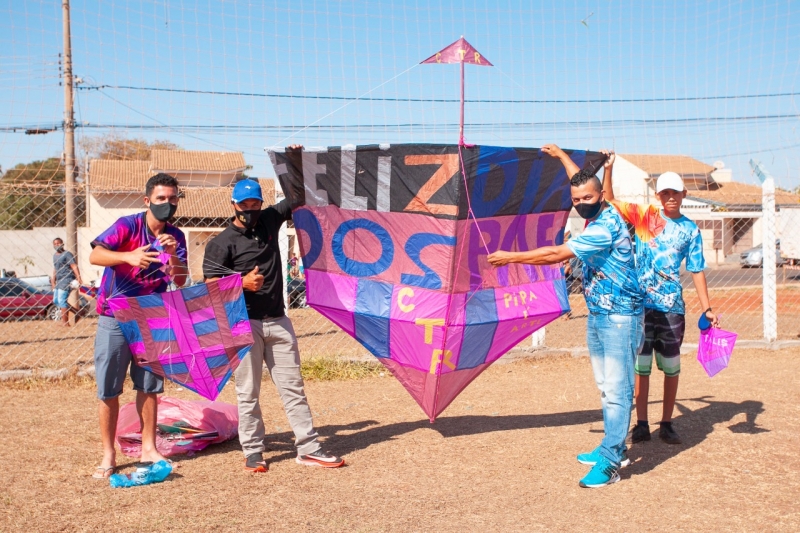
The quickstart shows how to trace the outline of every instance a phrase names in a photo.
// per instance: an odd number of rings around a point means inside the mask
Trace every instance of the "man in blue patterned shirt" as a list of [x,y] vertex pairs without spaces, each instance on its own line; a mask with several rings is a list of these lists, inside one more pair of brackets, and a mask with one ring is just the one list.
[[578,454],[578,462],[592,466],[591,470],[580,482],[580,486],[591,488],[601,487],[619,481],[618,469],[629,464],[626,452],[625,439],[630,421],[634,384],[634,362],[643,338],[643,292],[638,281],[630,235],[617,210],[604,200],[602,185],[592,171],[579,169],[564,151],[554,145],[545,145],[541,151],[561,160],[570,179],[573,206],[581,217],[587,220],[587,226],[581,235],[570,239],[566,245],[544,247],[525,252],[511,252],[499,251],[488,256],[489,262],[497,267],[513,262],[538,265],[559,263],[572,257],[577,257],[583,261],[583,287],[589,313],[587,328],[587,340],[594,376],[601,395],[605,434],[600,446],[591,452]]

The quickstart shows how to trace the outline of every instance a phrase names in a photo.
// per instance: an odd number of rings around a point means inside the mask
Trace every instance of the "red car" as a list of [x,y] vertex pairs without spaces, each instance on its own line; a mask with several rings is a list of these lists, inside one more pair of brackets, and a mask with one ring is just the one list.
[[60,310],[53,305],[53,293],[39,290],[28,284],[16,278],[0,278],[0,321],[6,322],[23,318],[49,318],[55,320],[60,317]]

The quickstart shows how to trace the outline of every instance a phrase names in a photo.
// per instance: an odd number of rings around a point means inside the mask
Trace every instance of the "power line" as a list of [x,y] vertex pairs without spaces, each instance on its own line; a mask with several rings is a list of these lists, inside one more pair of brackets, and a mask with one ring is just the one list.
[[[319,100],[330,100],[339,101],[350,100],[400,102],[442,103],[459,103],[460,99],[414,98],[364,97],[288,94],[272,93],[259,93],[182,89],[119,85],[97,85],[93,86],[79,85],[75,89],[82,90],[92,90],[115,89],[143,91],[230,96]],[[787,97],[800,96],[796,91],[785,93],[767,93],[744,95],[725,95],[682,97],[607,99],[468,99],[464,101],[471,103],[555,104],[596,103],[637,103],[660,102],[701,101]]]
[[[248,132],[270,132],[301,129],[341,131],[352,129],[416,129],[431,130],[458,127],[458,123],[405,123],[383,124],[338,124],[331,125],[311,124],[306,126],[300,125],[252,125],[230,124],[165,124],[112,98],[116,102],[156,122],[156,124],[108,124],[85,122],[75,124],[75,128],[94,129],[170,130],[178,131],[185,130],[215,133]],[[709,123],[726,123],[800,119],[800,113],[789,114],[756,115],[727,117],[698,117],[643,119],[622,119],[520,122],[476,122],[464,124],[472,128],[486,128],[507,129],[545,127],[594,127],[647,126],[658,125],[673,126]],[[20,125],[0,126],[0,132],[23,132],[28,129],[41,129],[58,130],[63,129],[63,123],[43,125]]]

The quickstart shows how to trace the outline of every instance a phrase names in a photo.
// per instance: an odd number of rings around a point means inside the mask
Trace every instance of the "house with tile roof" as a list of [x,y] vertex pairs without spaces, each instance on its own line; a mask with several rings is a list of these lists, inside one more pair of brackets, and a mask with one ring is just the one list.
[[[678,173],[683,178],[687,191],[687,196],[683,203],[682,212],[697,223],[703,236],[706,261],[711,264],[723,262],[725,258],[761,244],[761,214],[762,194],[759,186],[733,181],[732,171],[721,162],[710,165],[688,156],[676,155],[617,154],[614,170],[614,191],[616,198],[625,201],[660,206],[655,190],[656,179],[664,172],[671,171]],[[781,209],[787,210],[800,207],[800,195],[777,190],[775,197],[779,218]]]
[[[87,242],[104,230],[120,217],[142,211],[145,184],[150,177],[159,173],[165,173],[177,178],[180,185],[180,199],[173,223],[183,230],[187,238],[190,274],[193,280],[202,280],[202,260],[207,242],[228,225],[231,215],[230,200],[234,184],[242,178],[247,167],[242,153],[178,150],[154,150],[147,161],[93,160],[89,162],[85,180],[87,200],[86,227],[80,229]],[[275,203],[275,181],[271,179],[259,179],[266,205]],[[95,273],[99,280],[98,268],[88,264],[88,258],[84,258],[79,265],[82,271]]]

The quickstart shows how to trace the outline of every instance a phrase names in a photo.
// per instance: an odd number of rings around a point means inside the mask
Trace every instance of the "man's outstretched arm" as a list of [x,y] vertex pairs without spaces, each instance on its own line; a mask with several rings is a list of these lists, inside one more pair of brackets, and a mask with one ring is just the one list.
[[522,263],[536,265],[545,265],[556,264],[576,256],[566,244],[558,246],[546,246],[534,250],[523,252],[512,252],[498,251],[491,254],[487,258],[490,264],[497,267],[512,263]]
[[609,202],[615,200],[613,189],[613,180],[612,176],[613,172],[613,166],[616,156],[614,151],[602,150],[600,151],[608,157],[604,165],[604,174],[603,185],[604,199]]
[[568,181],[581,170],[561,148],[554,144],[547,144],[542,147],[541,151],[549,156],[557,158],[560,160],[566,171]]

